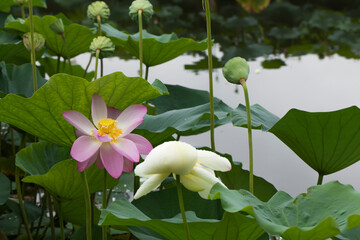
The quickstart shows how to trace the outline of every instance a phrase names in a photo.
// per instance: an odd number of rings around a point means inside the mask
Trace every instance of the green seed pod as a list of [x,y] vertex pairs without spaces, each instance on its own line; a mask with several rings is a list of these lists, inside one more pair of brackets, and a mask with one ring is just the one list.
[[228,61],[222,69],[224,77],[226,78],[228,82],[236,84],[241,84],[240,81],[242,79],[247,80],[249,72],[249,66],[246,60],[240,57],[234,57]]
[[29,1],[27,0],[14,0],[14,3],[18,5],[23,5]]
[[[41,34],[34,32],[34,39],[35,51],[38,51],[42,49],[45,44],[45,38]],[[23,41],[24,45],[27,49],[27,50],[31,51],[31,36],[30,32],[23,34]]]
[[103,23],[107,21],[110,15],[110,10],[108,6],[105,2],[101,1],[96,1],[94,2],[88,6],[87,13],[88,18],[93,21],[96,22],[97,20],[97,16],[100,16],[101,20],[101,23]]
[[153,12],[153,7],[151,3],[147,0],[134,0],[129,8],[129,15],[133,21],[138,21],[138,11],[141,10],[142,10],[143,19],[146,21],[150,20],[151,16],[152,17],[154,10]]
[[62,35],[64,32],[64,26],[63,22],[61,18],[58,19],[53,23],[49,26],[52,31],[59,35]]
[[111,40],[111,39],[108,38],[104,36],[101,36],[94,38],[90,46],[90,49],[91,53],[96,54],[96,52],[99,48],[100,51],[99,58],[103,58],[111,56],[115,50],[115,47]]

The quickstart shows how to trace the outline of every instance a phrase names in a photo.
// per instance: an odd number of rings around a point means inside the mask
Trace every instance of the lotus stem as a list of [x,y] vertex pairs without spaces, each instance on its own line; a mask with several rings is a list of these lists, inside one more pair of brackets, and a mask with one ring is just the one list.
[[91,63],[92,59],[92,54],[90,54],[90,57],[87,65],[84,71],[83,78],[85,78],[89,67]]
[[183,196],[182,191],[182,187],[180,181],[180,175],[176,175],[176,181],[177,189],[179,204],[180,209],[183,220],[184,228],[186,234],[187,240],[191,240],[190,233],[186,217],[185,212]]
[[88,240],[92,240],[92,231],[91,227],[92,221],[92,213],[90,195],[88,184],[86,176],[86,174],[83,170],[81,173],[83,184],[82,184],[84,188],[83,190],[84,192],[84,196],[86,212],[86,239]]
[[146,65],[145,79],[147,81],[148,81],[149,67],[150,66]]
[[319,174],[317,184],[318,185],[322,185],[324,174],[320,173]]
[[143,67],[143,51],[142,34],[143,29],[142,18],[142,9],[138,10],[138,14],[139,28],[139,51],[140,67],[140,76],[142,79]]
[[60,69],[60,65],[61,59],[60,60],[61,56],[59,54],[57,57],[57,62],[56,73],[59,73]]
[[52,204],[51,199],[51,195],[49,193],[45,192],[47,200],[48,205],[48,209],[50,218],[51,232],[51,238],[52,240],[56,240],[55,232],[55,228],[53,212]]
[[253,150],[252,137],[251,118],[251,113],[250,104],[247,86],[246,84],[246,80],[245,79],[241,79],[240,82],[243,88],[244,92],[246,105],[247,119],[248,136],[249,156],[249,173],[250,171],[249,180],[249,189],[252,194],[254,194],[254,190],[253,173]]
[[100,76],[103,77],[103,60],[101,57],[100,62]]
[[31,42],[30,40],[31,52],[31,60],[33,76],[33,85],[34,93],[37,89],[37,84],[36,65],[36,60],[35,49],[34,32],[33,17],[33,13],[32,0],[29,0],[28,2],[29,12],[30,30],[30,34]]
[[22,3],[20,6],[22,19],[26,20],[25,19],[25,11],[24,6]]
[[[105,209],[107,208],[107,186],[106,188],[107,184],[107,172],[104,168],[104,182],[103,186],[102,201],[102,208]],[[102,240],[107,240],[107,226],[102,226]]]
[[[46,206],[45,202],[46,200],[44,195],[44,199],[43,197],[42,199],[39,193],[41,208],[41,213],[39,221],[37,227],[35,235],[35,239],[38,239],[39,233],[41,226],[43,218],[45,211],[45,206]],[[35,198],[36,200],[36,197]]]
[[96,52],[96,58],[95,67],[95,71],[94,80],[98,79],[97,78],[98,63],[99,55],[101,50],[99,49],[97,49]]
[[97,18],[98,28],[98,36],[102,36],[101,25],[101,17],[102,16],[98,15],[95,17]]
[[60,230],[61,240],[65,240],[64,225],[62,210],[62,205],[60,200],[55,200],[57,204],[58,210],[58,214],[59,220]]
[[211,20],[210,13],[209,0],[205,0],[206,20],[207,33],[208,53],[208,62],[209,82],[209,88],[210,108],[210,134],[211,148],[214,153],[215,151],[215,140],[214,125],[215,127],[214,120],[214,104],[213,83],[213,69],[212,56],[211,35]]

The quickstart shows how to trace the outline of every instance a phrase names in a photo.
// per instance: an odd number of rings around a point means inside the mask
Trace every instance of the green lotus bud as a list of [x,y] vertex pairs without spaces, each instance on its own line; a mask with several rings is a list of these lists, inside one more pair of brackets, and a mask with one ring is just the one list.
[[90,49],[91,53],[96,54],[96,52],[99,48],[100,52],[99,57],[102,58],[104,58],[112,55],[115,49],[115,47],[111,40],[111,39],[108,38],[104,36],[100,36],[95,38],[94,38],[90,46]]
[[63,22],[61,18],[58,19],[49,26],[52,31],[59,35],[62,35],[64,32],[64,26]]
[[236,84],[241,84],[240,80],[247,80],[249,72],[249,66],[246,60],[240,57],[234,57],[228,61],[222,69],[224,77],[226,78],[228,82]]
[[88,6],[87,13],[88,18],[93,21],[96,22],[97,20],[97,16],[100,16],[101,20],[101,23],[103,23],[107,21],[110,15],[110,10],[108,6],[105,2],[101,1],[96,1],[94,2]]
[[[45,38],[41,34],[34,32],[34,39],[35,51],[38,51],[42,49],[45,44]],[[27,49],[27,50],[31,51],[31,36],[30,32],[23,34],[23,41],[24,45]]]
[[141,10],[142,10],[142,15],[144,20],[147,21],[152,17],[153,13],[153,7],[151,3],[147,0],[134,0],[129,8],[129,15],[133,21],[138,21],[138,11]]
[[29,1],[27,0],[14,0],[14,3],[18,5],[23,5]]

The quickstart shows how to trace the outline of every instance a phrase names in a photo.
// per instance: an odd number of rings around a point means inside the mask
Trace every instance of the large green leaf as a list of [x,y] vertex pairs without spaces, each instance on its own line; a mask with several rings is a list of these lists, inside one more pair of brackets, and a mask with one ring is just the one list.
[[[54,55],[58,55],[62,56],[66,58],[69,56],[71,58],[76,56],[82,53],[89,51],[90,44],[92,40],[95,36],[90,29],[84,26],[75,23],[64,25],[65,32],[64,34],[66,39],[67,51],[61,36],[55,33],[48,27],[58,19],[54,16],[45,16],[41,18],[37,16],[34,16],[34,30],[44,36],[46,40],[46,46]],[[15,21],[13,21],[6,24],[6,28],[17,30],[23,33],[29,32],[29,19],[26,20],[18,19]]]
[[351,229],[339,235],[338,235],[334,238],[332,239],[341,240],[360,240],[360,227],[356,227],[356,228]]
[[308,189],[308,193],[299,195],[294,199],[285,192],[278,192],[267,202],[262,202],[247,191],[243,190],[228,190],[218,183],[212,188],[210,195],[214,198],[220,198],[224,209],[229,212],[235,212],[242,211],[247,213],[256,218],[259,225],[267,232],[274,235],[280,236],[288,240],[324,240],[352,228],[360,226],[360,193],[356,192],[350,185],[343,185],[335,181],[319,186],[314,186]]
[[[251,112],[251,118],[252,128],[255,129],[260,129],[264,131],[268,131],[279,119],[277,116],[268,111],[264,108],[261,106],[257,104],[250,106]],[[247,128],[247,119],[246,108],[245,106],[240,104],[239,106],[230,113],[233,125]]]
[[[159,36],[153,35],[143,30],[143,60],[144,64],[150,67],[164,63],[173,59],[189,51],[204,51],[207,47],[207,39],[200,42],[197,42],[192,39],[188,38],[178,38],[175,33],[170,34],[166,34]],[[139,57],[139,34],[129,35],[122,32],[118,30],[112,26],[108,24],[102,24],[102,30],[105,31],[107,36],[110,37],[115,45],[120,46],[126,49],[131,52],[134,56]]]
[[355,106],[332,112],[321,112],[313,113],[292,109],[269,130],[289,147],[304,161],[317,172],[324,175],[333,173],[343,169],[360,160],[360,109]]
[[[9,93],[18,94],[22,94],[28,97],[32,96],[34,90],[33,85],[32,68],[32,64],[26,64],[18,66],[16,65],[6,65],[5,62],[0,62],[0,69],[1,73],[0,78],[0,92],[7,94]],[[37,70],[37,82],[38,88],[45,84],[46,81]]]
[[[141,231],[141,236],[145,239],[162,239],[162,238],[154,236],[153,232],[157,233],[170,240],[185,239],[185,234],[179,209],[176,188],[173,188],[165,190],[151,193],[131,203],[125,200],[118,201],[113,203],[106,209],[102,211],[100,225],[116,225],[137,226],[147,228],[152,231]],[[258,225],[253,218],[238,214],[230,214],[221,220],[222,212],[217,201],[203,200],[197,193],[191,192],[183,188],[184,198],[186,213],[192,239],[221,239],[222,234],[227,234],[228,239],[234,239],[238,236],[242,239],[255,240],[263,234],[263,230]],[[139,229],[135,228],[135,232],[139,233]],[[240,231],[231,231],[236,228]]]
[[0,205],[3,205],[7,200],[10,194],[10,181],[5,175],[0,172]]
[[62,113],[68,110],[75,110],[83,113],[85,116],[90,117],[91,99],[93,94],[96,93],[103,97],[108,106],[123,109],[132,104],[137,104],[161,95],[159,91],[142,78],[134,77],[130,78],[118,72],[102,77],[91,83],[84,79],[64,74],[58,74],[54,76],[30,98],[26,98],[11,94],[9,94],[4,98],[0,99],[0,121],[8,123],[41,138],[60,145],[70,146],[76,138],[73,127],[63,118]]
[[[0,44],[0,62],[4,61],[8,64],[15,64],[19,65],[27,63],[30,63],[30,52],[27,50],[22,42],[17,42],[19,43],[14,43]],[[37,59],[43,54],[44,50],[42,50],[38,52],[36,54]]]
[[[10,7],[12,6],[16,6],[17,4],[13,1],[15,0],[1,0],[0,3],[0,11],[5,12],[10,12]],[[45,0],[34,0],[33,2],[33,6],[46,8],[47,7],[46,2]],[[28,6],[28,3],[25,3],[24,6]]]

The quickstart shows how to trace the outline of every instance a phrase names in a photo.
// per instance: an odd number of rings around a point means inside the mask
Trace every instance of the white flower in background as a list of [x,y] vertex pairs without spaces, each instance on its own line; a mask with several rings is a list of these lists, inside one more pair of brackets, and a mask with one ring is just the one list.
[[211,188],[216,183],[221,181],[215,176],[214,170],[221,171],[227,171],[231,170],[231,164],[227,159],[216,154],[210,151],[198,150],[192,146],[186,143],[177,141],[172,141],[170,142],[166,142],[154,148],[142,163],[137,166],[134,171],[136,175],[137,175],[148,179],[140,186],[133,199],[137,199],[147,194],[158,187],[170,174],[176,175],[180,175],[180,181],[184,187],[194,192],[198,192],[201,197],[207,199]]

